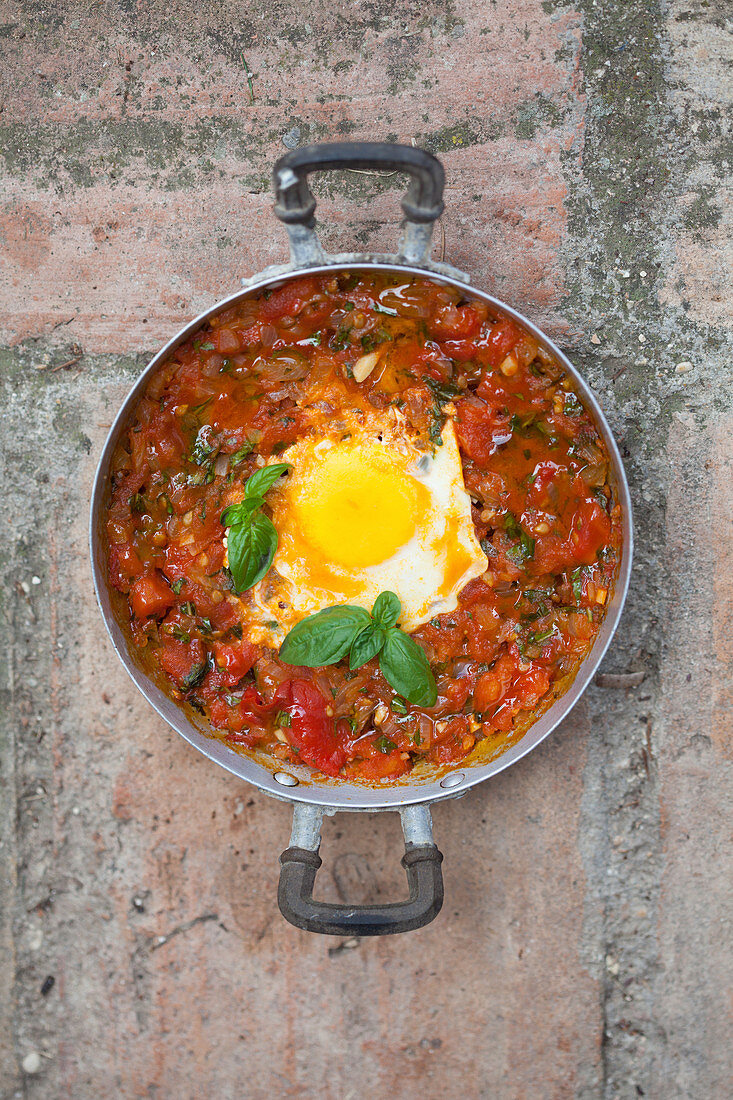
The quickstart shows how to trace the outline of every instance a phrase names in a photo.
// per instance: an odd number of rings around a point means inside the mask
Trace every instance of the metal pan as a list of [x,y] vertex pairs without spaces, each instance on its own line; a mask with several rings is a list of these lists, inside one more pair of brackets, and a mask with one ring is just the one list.
[[[430,922],[438,913],[443,902],[442,857],[433,839],[429,805],[442,799],[456,797],[518,761],[547,737],[574,705],[594,675],[616,629],[625,600],[632,561],[632,513],[626,478],[615,441],[594,394],[560,349],[544,333],[515,310],[471,285],[468,275],[429,258],[433,225],[442,212],[443,168],[437,159],[418,148],[380,143],[339,143],[304,147],[282,157],[274,168],[275,214],[286,226],[290,242],[290,261],[243,281],[242,288],[195,318],[158,352],[131,390],[117,415],[99,460],[91,501],[90,547],[95,588],[102,615],[117,654],[137,687],[167,723],[204,755],[267,794],[294,803],[294,819],[290,846],[282,855],[278,900],[281,912],[290,923],[313,932],[343,935],[379,935],[412,930]],[[128,636],[117,617],[108,581],[105,530],[112,456],[154,371],[186,340],[215,315],[264,288],[274,288],[295,275],[358,269],[423,275],[485,300],[496,318],[512,318],[564,367],[594,418],[611,460],[610,481],[622,510],[623,550],[618,575],[602,627],[568,690],[550,706],[504,754],[487,762],[465,762],[416,782],[413,775],[395,785],[371,788],[316,777],[308,768],[287,767],[261,753],[241,755],[210,735],[204,719],[168,697],[141,667]],[[410,892],[408,900],[386,905],[345,907],[313,900],[322,818],[338,811],[394,810],[401,814],[405,843],[403,860]],[[406,216],[398,255],[353,253],[325,255],[314,230],[315,201],[308,187],[309,172],[346,169],[402,171],[412,179],[401,205]]]

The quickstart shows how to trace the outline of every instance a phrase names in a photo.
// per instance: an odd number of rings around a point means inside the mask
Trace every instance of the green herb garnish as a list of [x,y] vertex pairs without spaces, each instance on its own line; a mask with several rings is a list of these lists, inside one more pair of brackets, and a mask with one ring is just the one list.
[[380,669],[386,680],[401,697],[416,705],[430,707],[434,705],[437,697],[435,680],[423,648],[396,626],[401,610],[400,599],[393,592],[382,592],[375,602],[371,615],[363,608],[351,605],[339,605],[323,610],[298,623],[287,635],[280,649],[280,659],[289,664],[308,667],[318,667],[335,664],[348,655],[351,670],[356,669],[378,655]]
[[227,507],[221,517],[222,524],[228,528],[228,566],[236,592],[240,593],[252,587],[266,575],[270,568],[278,543],[278,536],[272,521],[260,511],[265,495],[284,473],[291,468],[289,464],[279,463],[261,468],[246,481],[244,487],[245,496],[243,502]]
[[244,461],[252,452],[254,448],[254,442],[247,441],[235,452],[229,457],[229,469],[231,470]]
[[563,412],[566,416],[575,417],[582,414],[584,410],[581,403],[575,394],[571,392],[567,392],[564,397]]

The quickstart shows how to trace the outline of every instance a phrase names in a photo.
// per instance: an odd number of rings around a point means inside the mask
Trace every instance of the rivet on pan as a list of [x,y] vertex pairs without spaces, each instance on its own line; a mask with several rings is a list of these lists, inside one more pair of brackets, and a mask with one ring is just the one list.
[[464,773],[453,773],[446,776],[440,781],[440,786],[444,788],[451,788],[459,785],[463,781],[465,777]]
[[298,785],[299,781],[296,777],[288,773],[281,771],[279,771],[273,774],[274,780],[281,785],[291,787]]

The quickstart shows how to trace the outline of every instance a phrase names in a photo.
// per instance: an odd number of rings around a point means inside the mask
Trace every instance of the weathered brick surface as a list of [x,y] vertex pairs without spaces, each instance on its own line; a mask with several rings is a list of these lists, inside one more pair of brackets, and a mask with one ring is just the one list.
[[[625,5],[584,0],[576,10],[536,0],[327,4],[135,4],[0,3],[2,200],[0,204],[0,350],[6,531],[3,542],[0,872],[0,1097],[258,1097],[465,1096],[501,1100],[717,1099],[731,1095],[729,1027],[731,863],[726,824],[731,809],[730,473],[727,299],[722,290],[724,4]],[[445,855],[446,906],[434,925],[408,936],[351,945],[297,932],[276,910],[277,855],[288,842],[289,808],[250,790],[194,753],[162,724],[133,688],[104,638],[86,559],[86,509],[95,461],[113,414],[148,352],[244,276],[285,257],[284,236],[270,214],[269,170],[286,145],[342,136],[414,140],[440,152],[447,169],[445,256],[483,285],[525,310],[568,345],[601,396],[623,449],[635,499],[640,549],[628,609],[601,681],[548,743],[483,788],[435,809],[436,832]],[[341,815],[326,826],[320,887],[325,897],[390,898],[403,889],[394,815]],[[393,248],[401,181],[352,174],[318,182],[320,232],[327,247]],[[624,689],[612,675],[641,670],[645,682]]]

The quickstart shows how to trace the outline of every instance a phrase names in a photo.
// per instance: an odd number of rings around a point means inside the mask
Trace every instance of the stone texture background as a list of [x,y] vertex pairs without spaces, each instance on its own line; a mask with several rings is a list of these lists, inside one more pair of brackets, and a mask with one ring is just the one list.
[[[3,467],[0,902],[0,1096],[4,1098],[198,1097],[478,1097],[488,1100],[716,1100],[730,1097],[731,880],[731,472],[730,295],[726,272],[730,43],[725,0],[579,0],[316,0],[312,2],[0,1],[0,254],[0,342]],[[167,730],[135,692],[108,645],[93,598],[86,552],[87,501],[97,455],[117,405],[149,354],[191,315],[236,287],[238,278],[286,256],[284,235],[270,214],[269,169],[285,146],[340,137],[414,140],[442,155],[449,180],[438,251],[551,331],[596,387],[622,446],[634,494],[639,547],[627,612],[602,674],[561,730],[519,765],[433,815],[446,870],[447,905],[434,925],[405,937],[349,945],[297,932],[276,911],[277,854],[287,845],[290,812],[212,767]],[[396,817],[340,815],[325,832],[323,893],[357,901],[401,890]],[[328,246],[392,247],[401,181],[347,173],[318,183],[320,235]]]

